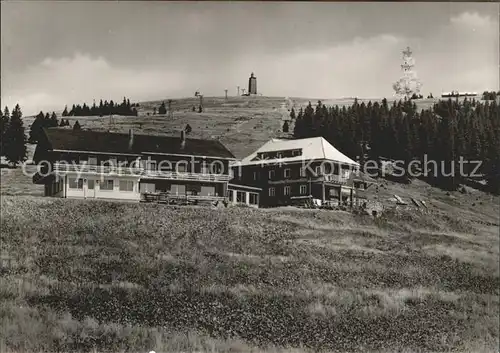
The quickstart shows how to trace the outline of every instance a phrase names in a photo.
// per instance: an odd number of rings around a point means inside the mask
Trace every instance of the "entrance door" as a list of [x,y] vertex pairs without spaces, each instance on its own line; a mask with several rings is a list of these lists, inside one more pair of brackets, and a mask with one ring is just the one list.
[[84,189],[86,198],[94,198],[96,197],[95,186],[96,182],[95,179],[87,179],[87,185],[86,189]]

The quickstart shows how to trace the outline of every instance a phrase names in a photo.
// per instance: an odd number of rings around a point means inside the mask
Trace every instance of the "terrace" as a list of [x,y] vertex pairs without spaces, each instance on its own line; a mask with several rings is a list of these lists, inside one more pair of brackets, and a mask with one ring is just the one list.
[[132,176],[140,176],[145,178],[175,180],[195,181],[214,182],[229,182],[230,176],[226,174],[198,173],[186,172],[164,171],[145,169],[144,167],[136,165],[123,166],[103,165],[80,164],[58,163],[54,163],[53,170],[57,173],[81,173],[98,175],[96,174],[105,174],[123,176],[131,175]]

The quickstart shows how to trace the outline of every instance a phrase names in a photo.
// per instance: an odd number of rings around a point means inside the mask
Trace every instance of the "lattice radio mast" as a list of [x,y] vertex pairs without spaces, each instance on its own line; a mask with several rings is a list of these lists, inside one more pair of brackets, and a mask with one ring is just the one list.
[[412,56],[412,52],[409,46],[406,49],[402,51],[403,55],[403,64],[400,66],[403,72],[403,76],[399,80],[393,84],[393,88],[395,92],[394,95],[399,98],[410,98],[414,94],[419,94],[422,84],[418,78],[416,72],[414,71],[415,61]]
[[168,111],[167,115],[169,119],[172,119],[173,117],[172,104],[172,100],[170,99],[167,101],[168,105]]

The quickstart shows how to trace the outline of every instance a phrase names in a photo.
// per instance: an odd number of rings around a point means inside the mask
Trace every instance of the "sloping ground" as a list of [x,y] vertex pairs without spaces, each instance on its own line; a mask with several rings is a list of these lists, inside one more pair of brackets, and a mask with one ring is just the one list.
[[205,208],[179,208],[147,204],[133,204],[3,196],[2,201],[1,233],[2,263],[0,294],[0,347],[17,352],[64,351],[150,351],[167,352],[192,350],[221,352],[278,351],[278,347],[298,347],[302,350],[400,352],[434,351],[491,352],[498,348],[499,240],[496,227],[477,227],[467,221],[416,212],[403,212],[375,220],[342,212],[283,209],[261,210],[236,208],[217,210]]
[[[108,117],[67,117],[72,126],[77,119],[83,128],[126,132],[130,129],[134,129],[137,133],[158,134],[176,134],[188,124],[192,127],[191,137],[200,138],[218,138],[240,159],[248,155],[271,138],[276,137],[286,137],[291,135],[282,133],[283,117],[290,114],[281,107],[300,109],[306,106],[310,100],[314,107],[319,99],[326,105],[348,106],[353,104],[355,98],[343,98],[329,99],[251,96],[247,97],[230,97],[226,100],[222,97],[203,97],[204,112],[197,113],[200,98],[194,97],[188,98],[172,99],[173,119],[166,115],[153,115],[154,108],[159,108],[162,101],[141,102],[138,109],[139,117],[114,116],[112,120]],[[430,108],[439,98],[415,100],[419,109]],[[381,101],[381,98],[359,98],[358,102]],[[25,117],[25,124],[27,128],[33,122],[33,117]],[[388,98],[389,105],[393,103],[394,99]],[[191,111],[194,105],[196,112]],[[167,104],[167,98],[163,101]]]
[[[467,221],[500,225],[500,197],[470,188],[466,187],[466,193],[456,192],[447,192],[432,186],[422,180],[414,179],[411,184],[403,184],[390,181],[383,179],[377,179],[378,185],[370,186],[365,193],[369,200],[379,201],[387,208],[396,207],[395,195],[399,196],[402,200],[409,204],[407,208],[415,210],[421,210],[435,214],[445,214],[449,217],[468,220]],[[425,202],[428,207],[417,207],[413,204],[412,199]]]

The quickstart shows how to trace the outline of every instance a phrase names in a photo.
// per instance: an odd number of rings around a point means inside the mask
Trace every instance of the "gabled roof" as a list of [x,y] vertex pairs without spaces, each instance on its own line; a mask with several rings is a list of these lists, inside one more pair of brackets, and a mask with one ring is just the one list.
[[[322,137],[311,137],[313,138],[296,139],[290,140],[272,139],[266,143],[250,155],[246,157],[241,161],[241,165],[254,165],[282,163],[316,160],[324,160],[333,161],[355,166],[359,166],[359,164],[343,154]],[[298,156],[262,160],[257,157],[259,153],[284,151],[287,150],[297,150],[302,149],[302,154]]]
[[210,140],[186,138],[184,147],[181,146],[181,138],[168,136],[134,134],[132,147],[129,149],[129,134],[86,130],[71,130],[55,128],[44,129],[47,139],[49,150],[63,150],[89,152],[135,154],[148,153],[188,155],[235,159],[235,157],[222,143],[216,140]]

